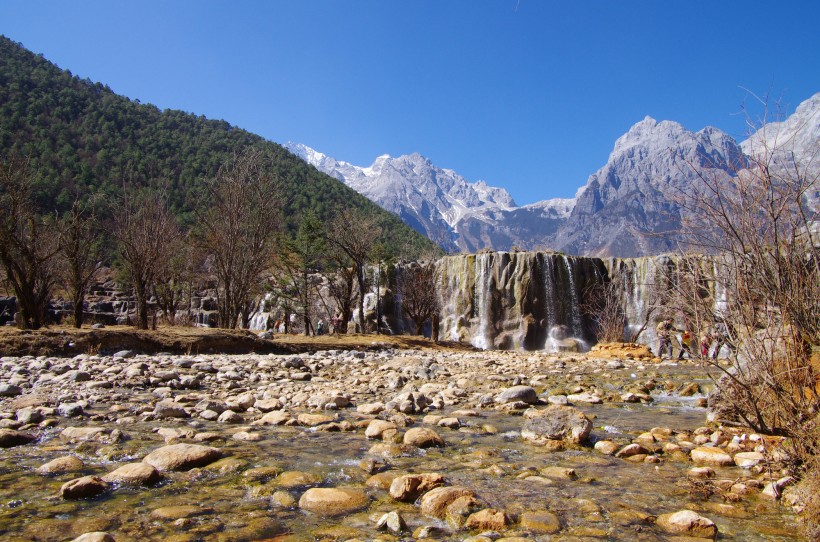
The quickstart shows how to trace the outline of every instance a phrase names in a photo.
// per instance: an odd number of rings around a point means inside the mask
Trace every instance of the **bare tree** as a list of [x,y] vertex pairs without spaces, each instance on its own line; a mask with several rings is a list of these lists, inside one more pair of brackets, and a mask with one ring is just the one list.
[[78,329],[82,327],[84,316],[84,300],[90,284],[98,274],[103,265],[102,252],[102,232],[100,223],[94,210],[93,204],[76,199],[69,210],[59,220],[59,276],[63,287],[67,292],[73,306],[73,326]]
[[27,159],[12,157],[5,161],[0,168],[0,260],[5,270],[6,281],[10,284],[15,294],[21,318],[18,323],[23,329],[37,329],[45,324],[47,307],[55,281],[54,262],[58,247],[53,221],[37,213],[32,196],[33,176]]
[[335,246],[331,245],[322,273],[327,283],[329,295],[336,307],[336,311],[333,316],[338,315],[338,320],[335,320],[334,331],[343,333],[347,332],[348,324],[352,316],[352,308],[355,301],[355,290],[356,274],[352,262],[345,252]]
[[401,308],[415,324],[415,335],[422,335],[422,330],[425,323],[436,315],[439,311],[438,294],[436,283],[436,269],[434,264],[430,262],[415,262],[403,268],[397,275],[397,284],[401,299]]
[[358,327],[360,332],[366,332],[364,312],[364,297],[366,293],[366,276],[365,269],[375,241],[381,234],[381,229],[375,217],[371,216],[360,210],[351,208],[346,208],[338,211],[332,220],[330,230],[327,237],[329,242],[344,252],[351,260],[358,287]]
[[220,326],[233,329],[239,324],[243,327],[248,327],[255,297],[262,292],[261,275],[271,264],[280,222],[281,199],[283,192],[280,181],[274,174],[268,158],[259,149],[249,148],[221,167],[217,176],[208,183],[206,196],[197,212],[199,230],[198,243],[205,252],[209,254],[212,272],[217,283],[218,310]]
[[717,328],[722,340],[737,348],[729,366],[715,364],[725,374],[718,384],[726,408],[722,412],[758,431],[792,436],[795,443],[811,454],[820,450],[820,436],[808,430],[807,421],[820,409],[820,400],[814,392],[814,376],[810,360],[813,345],[820,345],[820,245],[817,238],[817,212],[808,205],[807,197],[818,188],[817,154],[801,159],[788,152],[788,141],[768,136],[765,124],[754,141],[751,155],[733,177],[692,167],[699,174],[699,181],[682,200],[692,218],[684,224],[690,245],[713,256],[703,264],[690,266],[693,275],[689,298],[691,309],[702,324]]
[[156,274],[156,279],[153,290],[159,308],[166,323],[173,325],[177,325],[177,313],[179,309],[189,303],[194,280],[197,274],[196,266],[197,262],[193,248],[184,235],[180,234],[173,239],[169,248],[169,258],[163,262],[158,262]]
[[119,211],[114,214],[112,232],[116,242],[120,258],[133,290],[137,311],[137,328],[142,329],[149,329],[149,313],[148,302],[156,280],[159,267],[173,257],[176,243],[182,234],[166,204],[167,198],[163,190],[157,189],[146,189],[138,190],[130,188],[124,191]]
[[597,341],[602,342],[620,342],[624,340],[627,326],[627,300],[625,292],[625,283],[623,275],[616,275],[609,279],[602,277],[592,283],[589,289],[583,295],[584,302],[582,309],[595,322]]
[[282,292],[292,292],[293,304],[297,305],[303,321],[304,334],[309,335],[313,326],[311,316],[313,303],[317,296],[317,290],[318,284],[316,274],[319,264],[325,255],[327,244],[321,222],[313,211],[308,211],[302,218],[297,234],[293,239],[283,243],[284,249],[278,259],[278,268],[279,282],[283,284]]

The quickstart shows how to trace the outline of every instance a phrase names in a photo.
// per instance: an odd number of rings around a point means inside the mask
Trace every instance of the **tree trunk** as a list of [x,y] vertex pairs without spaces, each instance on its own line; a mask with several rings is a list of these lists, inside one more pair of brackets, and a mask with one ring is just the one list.
[[74,297],[73,307],[74,319],[74,327],[78,329],[82,328],[84,312],[83,308],[84,302],[84,296],[82,292],[75,292]]
[[365,285],[364,268],[357,265],[356,273],[359,290],[358,303],[359,307],[359,323],[358,323],[361,333],[366,333],[364,311],[364,299],[365,293],[364,289]]

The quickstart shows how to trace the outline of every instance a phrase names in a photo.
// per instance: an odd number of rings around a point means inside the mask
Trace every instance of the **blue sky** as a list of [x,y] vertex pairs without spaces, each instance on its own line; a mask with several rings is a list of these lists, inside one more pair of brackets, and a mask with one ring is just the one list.
[[692,131],[712,124],[741,139],[747,130],[742,105],[749,102],[747,91],[780,99],[787,113],[820,89],[820,1],[579,1],[517,0],[311,1],[80,1],[0,0],[0,32],[75,74],[107,84],[116,92],[164,108],[179,109],[226,121],[277,142],[296,141],[355,165],[369,165],[377,155],[418,152],[473,181],[481,179],[509,190],[520,205],[554,197],[570,197],[606,160],[616,139],[645,116],[678,121]]

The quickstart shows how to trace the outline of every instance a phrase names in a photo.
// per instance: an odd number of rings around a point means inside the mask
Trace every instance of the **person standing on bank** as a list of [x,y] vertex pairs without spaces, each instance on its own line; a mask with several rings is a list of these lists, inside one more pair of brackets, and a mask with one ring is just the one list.
[[670,317],[662,321],[657,325],[656,330],[659,342],[658,356],[662,358],[666,349],[668,349],[668,357],[673,358],[672,333],[677,331],[674,327],[674,319]]

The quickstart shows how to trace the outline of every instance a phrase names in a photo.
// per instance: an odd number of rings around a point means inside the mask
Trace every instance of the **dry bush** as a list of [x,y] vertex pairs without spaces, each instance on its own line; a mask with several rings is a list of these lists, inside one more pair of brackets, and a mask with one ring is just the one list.
[[820,443],[809,422],[820,409],[810,357],[813,345],[820,345],[820,241],[816,235],[817,215],[807,202],[807,196],[818,188],[818,169],[811,156],[802,160],[785,151],[786,143],[774,137],[758,139],[753,155],[737,167],[734,177],[716,168],[712,170],[692,166],[700,181],[678,200],[684,207],[684,231],[688,246],[708,257],[686,256],[678,267],[678,292],[681,309],[701,328],[717,328],[731,346],[730,365],[714,364],[724,374],[717,384],[719,395],[712,401],[724,416],[728,415],[758,432],[788,436],[796,461],[803,461],[820,451]]

